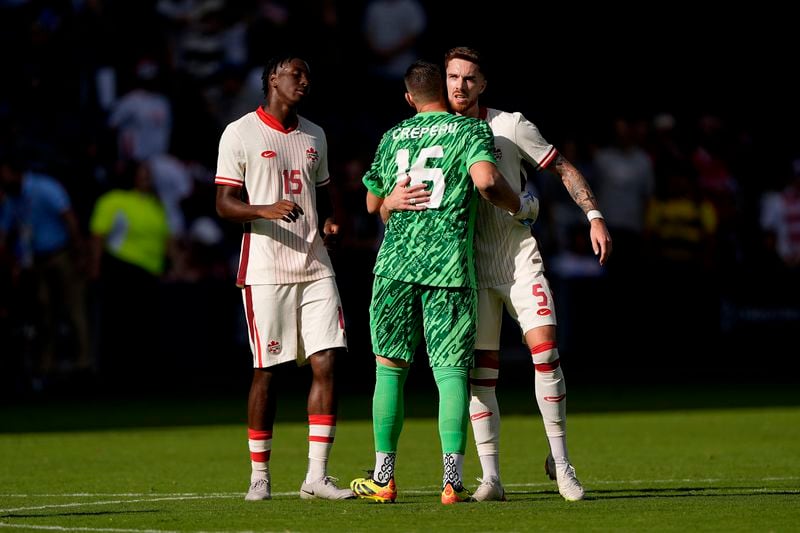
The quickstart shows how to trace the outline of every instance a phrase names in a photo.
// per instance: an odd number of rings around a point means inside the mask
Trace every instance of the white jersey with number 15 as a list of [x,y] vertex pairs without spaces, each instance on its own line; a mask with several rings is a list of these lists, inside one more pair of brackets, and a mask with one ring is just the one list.
[[288,131],[274,118],[260,108],[227,125],[221,137],[215,183],[222,186],[244,187],[246,194],[245,200],[252,205],[273,204],[282,199],[292,200],[305,211],[295,222],[259,219],[246,224],[242,240],[237,285],[282,284],[311,281],[334,275],[329,256],[318,230],[318,218],[316,210],[316,187],[329,183],[326,136],[321,127],[300,116],[297,128]]

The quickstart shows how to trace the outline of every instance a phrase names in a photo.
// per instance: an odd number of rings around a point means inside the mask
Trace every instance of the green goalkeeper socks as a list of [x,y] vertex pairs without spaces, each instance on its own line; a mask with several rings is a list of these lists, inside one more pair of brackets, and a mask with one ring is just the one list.
[[469,421],[468,368],[464,367],[434,367],[433,372],[439,393],[439,430],[443,454],[464,454],[467,440],[467,429]]
[[372,407],[375,448],[376,452],[385,452],[389,453],[396,452],[399,438],[403,426],[404,416],[404,399],[403,390],[405,381],[408,374],[409,368],[391,367],[376,363],[376,382]]

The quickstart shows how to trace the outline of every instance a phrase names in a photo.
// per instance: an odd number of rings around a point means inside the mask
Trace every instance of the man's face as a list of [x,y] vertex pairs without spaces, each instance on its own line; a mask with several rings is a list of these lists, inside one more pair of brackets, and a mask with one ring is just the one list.
[[479,95],[483,92],[486,86],[486,81],[476,64],[462,59],[455,58],[450,61],[446,68],[446,80],[448,99],[451,108],[454,112],[471,116],[477,116]]
[[308,66],[303,60],[295,58],[290,62],[280,65],[273,77],[274,88],[281,97],[283,99],[296,104],[309,94],[311,82]]

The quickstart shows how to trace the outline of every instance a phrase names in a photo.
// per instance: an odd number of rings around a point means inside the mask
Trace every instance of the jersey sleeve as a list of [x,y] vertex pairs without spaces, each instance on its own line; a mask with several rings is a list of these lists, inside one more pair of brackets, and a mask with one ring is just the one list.
[[546,168],[555,158],[558,153],[554,146],[546,141],[536,126],[519,113],[514,113],[515,123],[515,143],[519,150],[521,156],[538,170]]
[[487,161],[496,164],[496,159],[494,155],[494,138],[490,127],[486,122],[478,119],[470,119],[470,132],[466,149],[466,168],[468,168],[478,161]]
[[223,185],[239,187],[243,187],[246,166],[246,162],[243,144],[237,132],[229,125],[224,131],[220,139],[219,145],[217,167],[215,182],[218,185]]
[[370,192],[380,198],[384,198],[387,196],[385,180],[381,177],[382,163],[382,155],[384,155],[385,147],[388,146],[386,133],[384,134],[375,155],[370,167],[362,178],[362,182]]

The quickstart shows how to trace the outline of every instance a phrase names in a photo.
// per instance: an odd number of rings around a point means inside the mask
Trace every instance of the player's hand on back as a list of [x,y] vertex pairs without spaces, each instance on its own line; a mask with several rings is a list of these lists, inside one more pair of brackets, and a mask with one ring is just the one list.
[[409,211],[421,211],[427,209],[427,203],[430,198],[430,190],[427,189],[427,185],[423,183],[410,186],[411,178],[407,175],[404,179],[398,180],[393,190],[384,200],[384,206],[390,211],[398,211],[402,210]]

